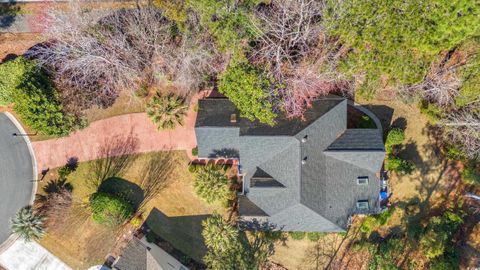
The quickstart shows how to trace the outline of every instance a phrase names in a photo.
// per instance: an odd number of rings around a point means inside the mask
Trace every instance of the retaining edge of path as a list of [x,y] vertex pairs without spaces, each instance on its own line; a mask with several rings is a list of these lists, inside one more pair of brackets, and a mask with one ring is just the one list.
[[[37,164],[35,156],[31,142],[28,136],[22,136],[26,144],[31,157],[32,163],[33,175],[32,196],[31,194],[30,204],[33,204],[38,184]],[[19,237],[13,234],[4,242],[0,244],[0,253],[1,253],[13,244]],[[17,128],[21,133],[26,134],[26,132],[22,126],[19,122],[11,113],[7,112],[3,112],[9,119]]]

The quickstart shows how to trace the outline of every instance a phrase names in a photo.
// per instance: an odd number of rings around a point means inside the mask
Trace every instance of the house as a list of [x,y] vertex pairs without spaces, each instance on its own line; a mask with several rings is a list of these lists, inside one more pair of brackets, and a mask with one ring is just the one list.
[[[268,221],[285,231],[328,232],[344,232],[348,226],[351,216],[357,214],[374,214],[380,212],[381,171],[385,155],[381,125],[373,113],[343,98],[335,96],[327,96],[314,102],[302,120],[298,119],[289,120],[285,116],[279,115],[273,127],[243,118],[233,103],[226,99],[204,99],[199,101],[198,114],[195,127],[199,158],[213,159],[228,158],[237,160],[239,174],[243,179],[243,191],[238,195],[240,217],[245,220]],[[347,109],[349,105],[367,115],[377,124],[375,129],[347,129]]]
[[129,242],[122,255],[117,258],[113,264],[113,269],[118,270],[188,270],[188,268],[182,264],[176,259],[158,246],[152,243],[148,243],[144,237],[140,239],[134,236]]

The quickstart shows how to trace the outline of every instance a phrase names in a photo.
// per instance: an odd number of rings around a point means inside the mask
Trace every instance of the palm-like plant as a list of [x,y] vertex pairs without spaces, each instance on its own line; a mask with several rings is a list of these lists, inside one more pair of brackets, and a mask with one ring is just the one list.
[[12,232],[16,234],[22,238],[26,241],[38,240],[42,238],[45,233],[44,222],[44,218],[34,213],[31,204],[20,209],[17,213],[11,220],[11,228]]
[[233,194],[230,189],[230,181],[223,170],[217,166],[211,165],[206,165],[199,168],[196,174],[194,185],[195,190],[198,196],[204,199],[209,203],[213,203],[216,201],[220,202],[223,205],[228,205],[228,200],[231,199]]
[[157,126],[159,130],[166,129],[173,129],[178,124],[183,125],[183,117],[185,116],[188,106],[184,104],[184,99],[181,98],[172,94],[165,96],[161,96],[161,94],[157,92],[150,101],[147,105],[147,114],[151,119]]

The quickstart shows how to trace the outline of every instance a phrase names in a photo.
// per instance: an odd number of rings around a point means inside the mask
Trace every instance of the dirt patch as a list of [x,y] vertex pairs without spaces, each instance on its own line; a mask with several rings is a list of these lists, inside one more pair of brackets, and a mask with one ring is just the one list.
[[0,64],[6,61],[11,60],[20,55],[22,55],[30,48],[36,44],[43,41],[41,34],[37,33],[0,33]]

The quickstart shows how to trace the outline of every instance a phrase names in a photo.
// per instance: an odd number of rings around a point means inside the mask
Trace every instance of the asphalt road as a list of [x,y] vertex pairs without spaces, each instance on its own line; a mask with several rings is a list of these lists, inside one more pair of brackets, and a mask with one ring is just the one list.
[[0,245],[11,235],[10,226],[10,220],[20,208],[29,204],[32,195],[33,183],[33,170],[32,159],[26,143],[22,137],[15,137],[11,134],[20,132],[5,114],[0,113]]

